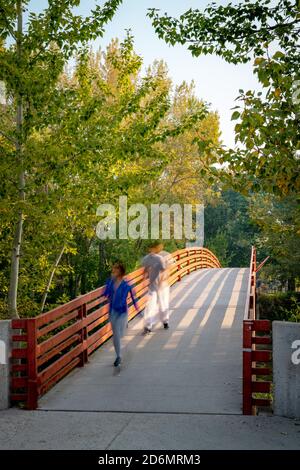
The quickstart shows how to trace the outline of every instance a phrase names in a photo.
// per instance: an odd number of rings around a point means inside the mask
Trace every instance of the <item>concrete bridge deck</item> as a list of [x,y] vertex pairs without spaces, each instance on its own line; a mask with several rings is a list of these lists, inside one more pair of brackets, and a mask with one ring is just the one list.
[[150,336],[142,337],[142,318],[137,318],[131,322],[125,339],[127,351],[125,359],[127,364],[120,376],[113,376],[113,366],[114,354],[111,340],[90,357],[90,364],[82,369],[76,369],[41,399],[39,410],[30,411],[13,408],[0,413],[0,449],[87,449],[125,450],[140,449],[144,450],[223,449],[299,449],[299,421],[275,416],[241,416],[242,395],[241,364],[242,323],[249,269],[210,269],[198,271],[184,278],[172,288],[170,330],[163,330],[159,325]]
[[88,365],[82,369],[77,368],[45,395],[39,402],[39,409],[44,410],[158,413],[227,414],[241,414],[242,394],[242,356],[241,352],[242,332],[242,322],[245,306],[249,269],[226,268],[224,269],[205,269],[192,273],[171,288],[171,303],[170,330],[165,330],[158,323],[152,333],[146,336],[142,336],[143,320],[140,316],[131,321],[124,340],[124,367],[119,376],[114,374],[113,362],[115,357],[111,339],[91,356]]

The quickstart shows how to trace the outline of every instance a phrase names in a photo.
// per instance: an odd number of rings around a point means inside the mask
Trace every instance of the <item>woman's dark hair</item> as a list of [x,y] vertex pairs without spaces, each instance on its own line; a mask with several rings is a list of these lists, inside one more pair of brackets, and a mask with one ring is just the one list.
[[151,241],[148,245],[148,247],[149,249],[158,247],[158,246],[163,244],[161,240],[155,240]]
[[113,264],[112,268],[118,269],[120,272],[123,277],[126,273],[126,270],[125,265],[121,262],[117,262]]

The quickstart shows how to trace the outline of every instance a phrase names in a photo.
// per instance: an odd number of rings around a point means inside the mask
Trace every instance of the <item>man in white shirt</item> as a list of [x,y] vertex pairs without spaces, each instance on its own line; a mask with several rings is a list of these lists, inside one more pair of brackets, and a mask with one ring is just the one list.
[[142,264],[145,269],[145,276],[149,278],[148,303],[145,310],[144,321],[144,333],[150,333],[156,320],[157,311],[165,329],[169,329],[169,288],[168,275],[169,267],[173,262],[170,254],[163,250],[163,244],[160,242],[153,242],[150,246],[150,253],[144,257]]
[[160,313],[161,319],[163,323],[165,329],[169,329],[169,300],[170,294],[169,277],[169,273],[170,267],[174,264],[174,260],[169,252],[163,250],[164,247],[162,243],[160,243],[158,255],[162,257],[166,268],[162,275],[161,282],[159,288],[160,292],[159,295],[161,308]]

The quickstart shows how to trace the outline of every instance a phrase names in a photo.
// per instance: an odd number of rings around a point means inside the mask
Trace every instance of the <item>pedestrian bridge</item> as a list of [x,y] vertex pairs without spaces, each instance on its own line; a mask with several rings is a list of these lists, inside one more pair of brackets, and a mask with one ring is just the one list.
[[204,269],[184,278],[172,287],[170,329],[165,331],[159,323],[152,333],[146,336],[142,335],[143,319],[138,317],[131,322],[124,340],[125,349],[124,368],[119,376],[114,376],[112,366],[115,356],[112,341],[105,343],[90,359],[89,365],[83,369],[76,369],[42,398],[39,404],[40,408],[54,410],[88,410],[142,412],[241,413],[242,397],[242,358],[241,351],[242,323],[244,312],[249,269]]
[[[190,248],[173,253],[174,262],[170,275],[171,292],[170,311],[170,329],[166,330],[158,322],[150,335],[143,335],[143,319],[141,314],[136,315],[132,305],[129,309],[129,316],[131,320],[123,341],[123,366],[120,374],[116,374],[113,365],[115,357],[108,320],[108,307],[102,296],[103,287],[33,319],[13,320],[14,341],[23,341],[23,347],[13,348],[13,402],[24,401],[28,409],[119,412],[242,414],[243,392],[250,395],[250,413],[251,409],[251,391],[245,380],[245,356],[244,361],[244,383],[242,360],[243,325],[248,317],[248,312],[253,310],[253,281],[253,252],[250,268],[221,268],[217,259],[209,250]],[[147,286],[143,278],[143,273],[140,269],[127,276],[135,286],[141,309],[147,300]],[[250,383],[252,363],[250,359]],[[250,337],[255,329],[251,327]]]

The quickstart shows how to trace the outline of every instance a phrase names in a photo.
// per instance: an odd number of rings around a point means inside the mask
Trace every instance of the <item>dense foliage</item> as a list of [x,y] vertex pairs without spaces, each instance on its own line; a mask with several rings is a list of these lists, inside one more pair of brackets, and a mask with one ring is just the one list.
[[[264,270],[265,279],[276,278],[294,288],[299,274],[299,206],[297,198],[299,187],[299,104],[297,84],[299,77],[299,4],[286,0],[282,0],[274,7],[266,0],[222,7],[212,4],[203,12],[190,10],[178,20],[151,11],[150,15],[156,30],[167,42],[187,44],[194,55],[214,53],[235,64],[254,59],[254,72],[262,85],[262,92],[241,91],[232,118],[239,121],[235,127],[237,147],[229,150],[221,146],[218,114],[196,96],[194,84],[185,82],[174,88],[165,63],[157,60],[143,73],[143,60],[135,51],[132,37],[129,32],[124,41],[113,40],[106,50],[93,51],[88,49],[89,41],[103,35],[105,26],[123,1],[111,0],[95,8],[87,18],[75,15],[74,8],[80,4],[79,0],[51,1],[41,14],[29,12],[27,24],[23,25],[22,16],[29,2],[18,0],[0,1],[0,81],[5,91],[0,101],[0,169],[1,173],[0,206],[0,316],[33,316],[103,284],[115,259],[122,259],[129,271],[138,266],[147,249],[148,240],[99,240],[95,232],[98,205],[102,203],[118,204],[118,196],[128,196],[128,204],[141,202],[149,207],[151,203],[205,204],[205,245],[215,252],[223,266],[249,266],[251,245],[257,244],[259,260],[270,254],[270,262]],[[185,238],[169,240],[165,245],[168,252],[184,246]]]
[[299,41],[300,23],[300,1],[280,0],[274,4],[269,0],[254,1],[247,0],[241,3],[222,6],[213,3],[207,6],[203,11],[190,9],[178,19],[170,17],[167,13],[161,16],[158,10],[152,9],[149,13],[158,36],[171,44],[187,44],[189,49],[194,56],[215,54],[232,64],[244,63],[253,60],[254,72],[261,86],[261,92],[239,90],[238,102],[232,118],[239,121],[235,127],[237,148],[221,150],[223,162],[229,164],[228,171],[224,172],[224,178],[230,177],[231,183],[237,189],[244,192],[250,191],[263,191],[283,196],[296,193],[300,189],[299,164],[300,138],[300,127],[299,123],[300,107],[299,93],[300,89],[300,45]]
[[258,298],[258,309],[260,318],[267,319],[271,321],[285,321],[300,322],[300,297],[299,293],[291,292],[285,292],[287,293],[265,294],[260,294]]
[[[114,259],[122,257],[131,271],[147,249],[142,241],[118,240],[101,241],[97,239],[95,229],[98,219],[95,211],[100,203],[118,204],[119,195],[127,195],[129,204],[136,202],[147,204],[164,201],[163,190],[175,200],[183,193],[179,202],[193,202],[197,199],[213,198],[213,193],[208,187],[208,180],[199,176],[201,169],[210,162],[213,144],[217,144],[219,136],[218,115],[209,111],[208,106],[194,95],[194,87],[185,83],[174,89],[165,64],[157,61],[142,75],[142,59],[134,52],[133,39],[129,33],[123,42],[112,41],[107,50],[94,53],[82,46],[85,40],[94,37],[93,21],[89,20],[91,29],[88,38],[85,24],[80,48],[78,31],[72,35],[71,2],[65,7],[70,17],[64,19],[56,12],[58,23],[48,25],[48,15],[53,16],[54,1],[44,13],[38,16],[31,15],[27,31],[22,34],[22,64],[9,65],[15,60],[17,45],[3,45],[0,54],[2,78],[6,86],[6,100],[0,107],[1,123],[0,149],[1,159],[1,231],[0,235],[1,273],[1,315],[7,315],[7,302],[12,294],[17,295],[17,311],[8,303],[10,315],[33,315],[96,287],[103,282]],[[40,27],[52,28],[53,39],[36,50],[36,34],[42,34]],[[16,129],[15,115],[20,111],[20,96],[22,103],[22,126]],[[74,53],[75,66],[70,68],[66,60]],[[62,30],[60,24],[65,21],[71,25],[67,32]],[[106,3],[114,9],[119,2]],[[100,9],[93,13],[97,23]],[[177,246],[175,242],[171,242],[170,249]],[[22,72],[22,84],[17,80]],[[199,154],[199,141],[203,149]]]

